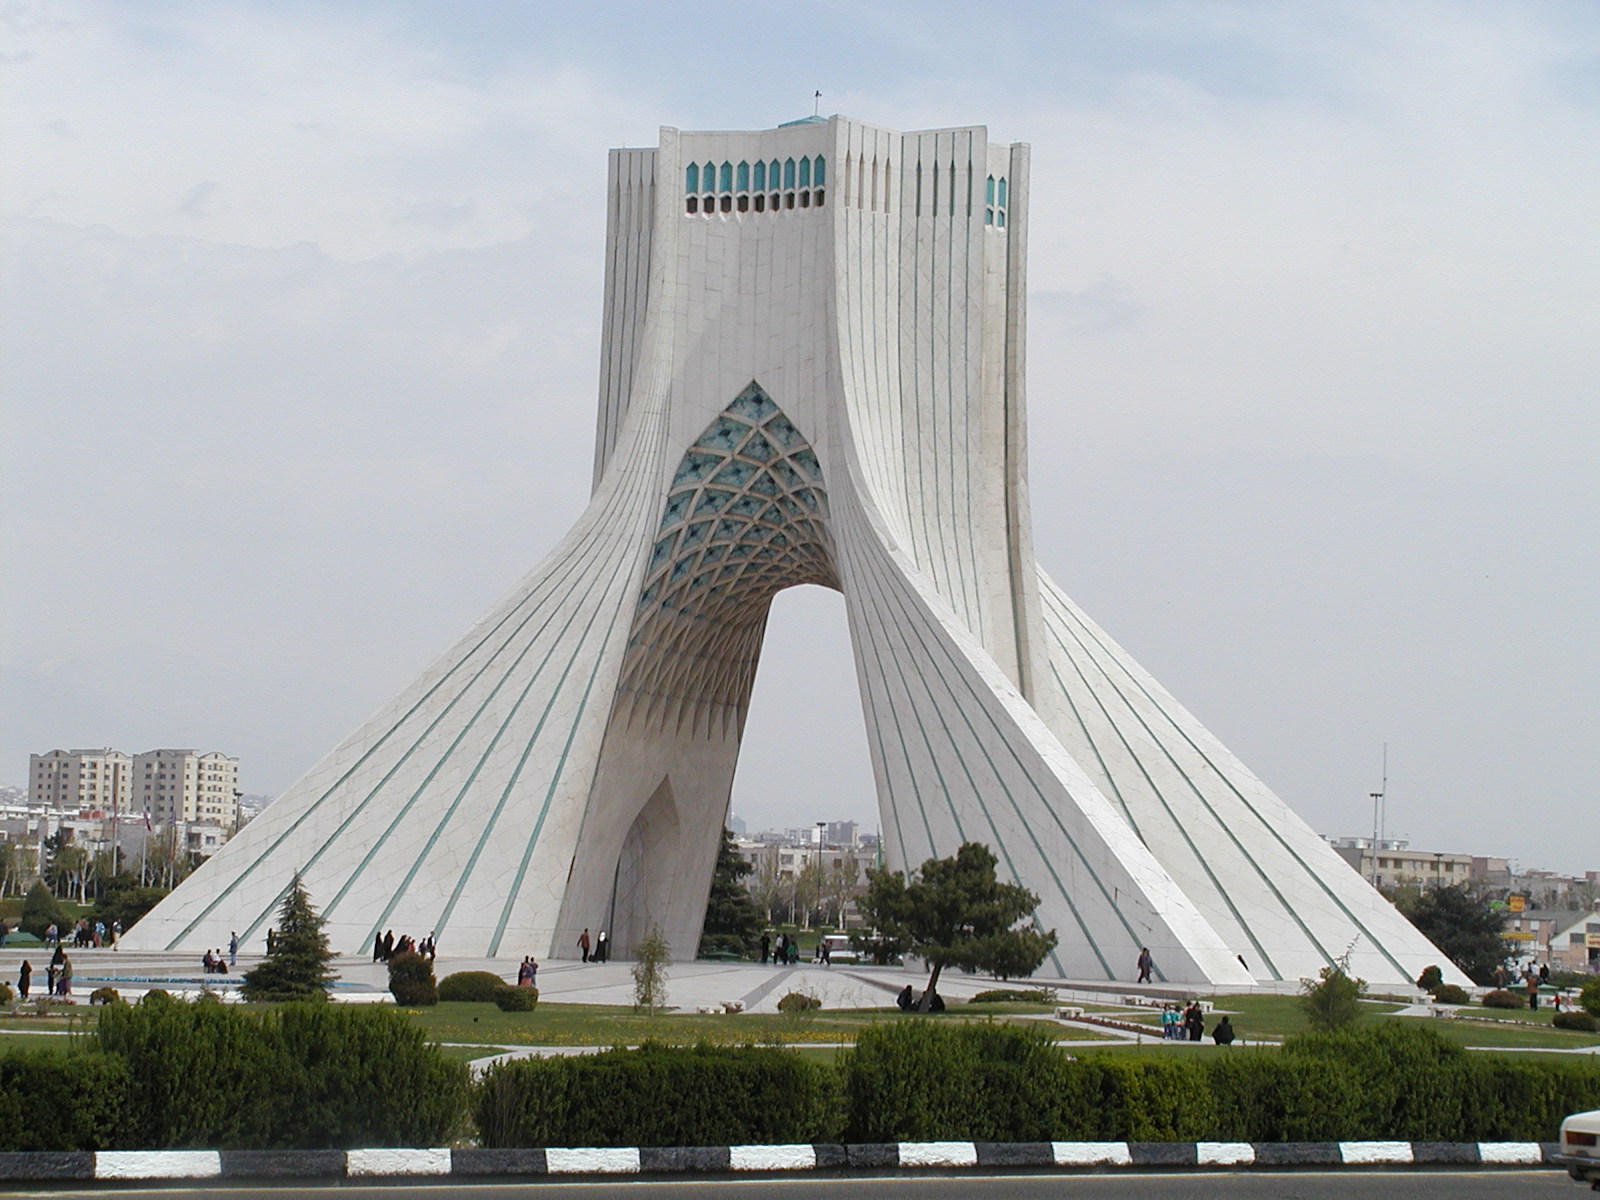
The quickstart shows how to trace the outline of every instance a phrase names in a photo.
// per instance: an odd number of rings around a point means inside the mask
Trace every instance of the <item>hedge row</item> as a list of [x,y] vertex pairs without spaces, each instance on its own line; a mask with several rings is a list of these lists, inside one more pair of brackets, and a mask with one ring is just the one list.
[[261,1014],[212,1002],[184,1003],[158,993],[135,1005],[106,1005],[88,1047],[61,1053],[16,1053],[0,1057],[0,1150],[211,1149],[302,1149],[437,1145],[464,1131],[468,1075],[465,1065],[445,1059],[414,1026],[393,1010],[322,1004],[287,1004]]

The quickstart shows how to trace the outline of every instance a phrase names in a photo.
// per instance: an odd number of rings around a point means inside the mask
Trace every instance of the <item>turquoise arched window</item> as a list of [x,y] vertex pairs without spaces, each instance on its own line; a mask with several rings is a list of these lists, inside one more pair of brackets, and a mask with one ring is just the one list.
[[765,161],[757,161],[754,166],[753,190],[760,191],[764,191],[766,187],[766,180],[767,166]]
[[742,161],[736,167],[736,177],[735,190],[739,192],[749,191],[750,185],[750,170],[748,162]]
[[1003,177],[998,180],[998,206],[1005,207],[1007,203],[1007,180]]
[[996,189],[996,181],[994,176],[990,175],[986,179],[985,198],[986,205],[995,203]]
[[772,189],[776,189],[780,187],[780,177],[781,171],[779,162],[776,160],[772,160],[769,165],[768,182],[768,187]]
[[699,166],[695,163],[690,163],[686,169],[686,191],[691,192],[699,192]]
[[784,164],[784,181],[783,185],[786,189],[795,187],[796,173],[796,161],[792,158],[788,158]]
[[816,186],[821,187],[825,184],[825,159],[820,155],[815,158],[814,163],[813,181]]
[[809,157],[804,157],[799,161],[798,182],[798,186],[803,188],[810,187],[811,165],[811,161]]
[[715,190],[715,165],[707,161],[702,168],[702,190],[710,192]]
[[721,163],[720,182],[720,191],[726,193],[732,191],[733,173],[732,163],[728,162]]

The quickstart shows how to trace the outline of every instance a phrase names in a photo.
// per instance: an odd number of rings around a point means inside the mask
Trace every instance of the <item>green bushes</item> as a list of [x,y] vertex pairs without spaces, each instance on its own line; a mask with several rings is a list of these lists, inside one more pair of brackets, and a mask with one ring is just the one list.
[[110,1005],[102,1009],[96,1041],[103,1054],[126,1064],[131,1078],[117,1126],[127,1145],[143,1148],[313,1148],[437,1145],[458,1127],[465,1106],[466,1067],[443,1058],[403,1016],[389,1009],[295,1003],[261,1015],[214,1003],[185,1004],[168,998],[146,999],[136,1006]]
[[113,1149],[134,1146],[123,1121],[131,1079],[127,1063],[115,1057],[97,1053],[26,1049],[0,1055],[0,1151],[60,1151]]
[[778,1011],[787,1014],[803,1013],[821,1008],[821,999],[815,996],[800,992],[790,992],[781,998],[777,1004]]
[[516,1060],[493,1065],[476,1088],[474,1109],[484,1147],[557,1146],[664,1146],[792,1143],[839,1140],[840,1132],[837,1072],[787,1051],[767,1048],[702,1046],[681,1048],[647,1044],[636,1050],[612,1050],[591,1056]]
[[539,989],[529,986],[513,986],[502,984],[495,994],[494,1001],[497,1007],[503,1012],[531,1012],[536,1008],[539,998]]
[[113,987],[102,987],[96,989],[89,994],[88,1000],[90,1005],[102,1005],[122,1003],[120,993]]
[[431,1007],[440,1002],[431,962],[424,956],[413,951],[393,955],[388,964],[389,988],[397,1004],[402,1006]]
[[1580,1006],[1592,1016],[1600,1017],[1600,975],[1586,982],[1581,989],[1579,999]]
[[1586,1012],[1572,1011],[1566,1011],[1555,1014],[1552,1020],[1554,1027],[1564,1029],[1593,1033],[1600,1029],[1600,1021]]
[[1465,1005],[1471,1003],[1471,997],[1465,989],[1453,984],[1442,983],[1433,992],[1434,999],[1438,1002],[1444,1004]]
[[1485,994],[1481,1002],[1484,1007],[1507,1010],[1521,1009],[1526,1004],[1523,995],[1503,989],[1496,989]]
[[990,989],[974,995],[968,1002],[974,1004],[999,1003],[1028,1003],[1049,1004],[1054,1002],[1054,993],[1046,989],[1015,990],[1011,989]]
[[501,977],[493,973],[484,971],[455,972],[438,983],[438,999],[442,1002],[461,1002],[494,1003],[497,990],[508,985]]

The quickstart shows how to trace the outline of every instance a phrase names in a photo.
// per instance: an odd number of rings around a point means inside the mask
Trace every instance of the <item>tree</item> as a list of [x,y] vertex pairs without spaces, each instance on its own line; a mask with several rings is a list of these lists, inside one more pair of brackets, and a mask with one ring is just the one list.
[[167,888],[141,886],[137,876],[120,874],[105,883],[93,915],[110,929],[114,922],[120,921],[125,932],[170,892]]
[[35,881],[24,897],[20,919],[20,926],[23,931],[42,938],[50,924],[55,924],[59,936],[66,937],[72,923],[42,878]]
[[272,952],[256,967],[244,975],[241,993],[246,1000],[284,1001],[327,998],[327,988],[335,977],[328,967],[332,957],[324,927],[324,920],[312,905],[300,877],[297,873],[281,904]]
[[783,884],[777,846],[768,846],[760,855],[756,864],[750,886],[751,895],[762,912],[767,923],[772,923],[775,907],[781,899]]
[[702,956],[718,952],[733,952],[742,956],[754,945],[762,920],[761,914],[743,881],[755,869],[739,852],[731,831],[724,828],[714,871],[698,953]]
[[[877,942],[917,954],[933,965],[928,985],[919,1003],[919,1011],[928,1011],[943,967],[954,965],[968,971],[983,970],[1006,977],[1031,975],[1058,941],[1054,931],[1042,931],[1035,925],[1018,927],[1039,903],[1038,896],[1020,885],[1000,882],[996,876],[997,859],[988,848],[978,843],[966,843],[950,858],[927,860],[908,881],[899,871],[869,870],[869,887],[859,906],[878,935]],[[857,942],[873,949],[870,936]]]
[[811,858],[798,870],[794,884],[794,895],[796,911],[796,924],[809,931],[813,913],[821,901],[827,881],[826,869],[819,858]]
[[1312,1029],[1319,1031],[1330,1031],[1352,1024],[1360,1014],[1359,1000],[1365,992],[1366,981],[1348,975],[1350,958],[1348,952],[1334,964],[1322,968],[1317,979],[1302,979],[1302,1004]]
[[1507,913],[1493,908],[1465,884],[1454,884],[1419,892],[1398,898],[1397,906],[1419,931],[1478,985],[1493,984],[1495,971],[1505,960],[1508,950],[1504,935]]
[[658,926],[652,926],[649,932],[635,948],[635,961],[631,972],[634,983],[636,1009],[644,1007],[651,1016],[665,1004],[666,969],[671,965],[668,944]]

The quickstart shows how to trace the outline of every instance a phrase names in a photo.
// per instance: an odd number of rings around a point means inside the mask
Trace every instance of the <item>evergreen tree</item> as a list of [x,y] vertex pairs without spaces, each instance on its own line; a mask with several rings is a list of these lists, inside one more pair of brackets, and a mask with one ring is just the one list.
[[745,954],[753,947],[762,923],[762,916],[743,880],[755,869],[738,851],[732,832],[724,827],[713,877],[698,953],[703,956],[713,953]]
[[1397,906],[1405,917],[1446,956],[1476,983],[1486,986],[1494,981],[1494,972],[1505,960],[1509,949],[1504,937],[1507,915],[1504,910],[1494,910],[1465,883],[1429,889],[1396,899]]
[[327,988],[335,977],[329,966],[332,956],[323,928],[324,920],[312,905],[300,877],[297,873],[279,909],[278,927],[273,939],[273,950],[259,965],[244,975],[241,993],[245,999],[255,1001],[323,1000],[327,998]]
[[20,919],[20,928],[42,939],[49,925],[55,924],[59,936],[65,938],[71,927],[71,922],[42,878],[35,881],[24,897]]
[[908,881],[901,872],[870,870],[868,892],[859,905],[877,934],[864,940],[868,947],[891,945],[926,959],[934,967],[918,1009],[928,1011],[943,967],[956,966],[968,971],[983,970],[1001,976],[1026,976],[1037,968],[1057,942],[1056,932],[1017,926],[1038,905],[1038,896],[1020,885],[1000,882],[996,876],[997,859],[988,848],[978,843],[966,843],[949,859],[928,859]]

